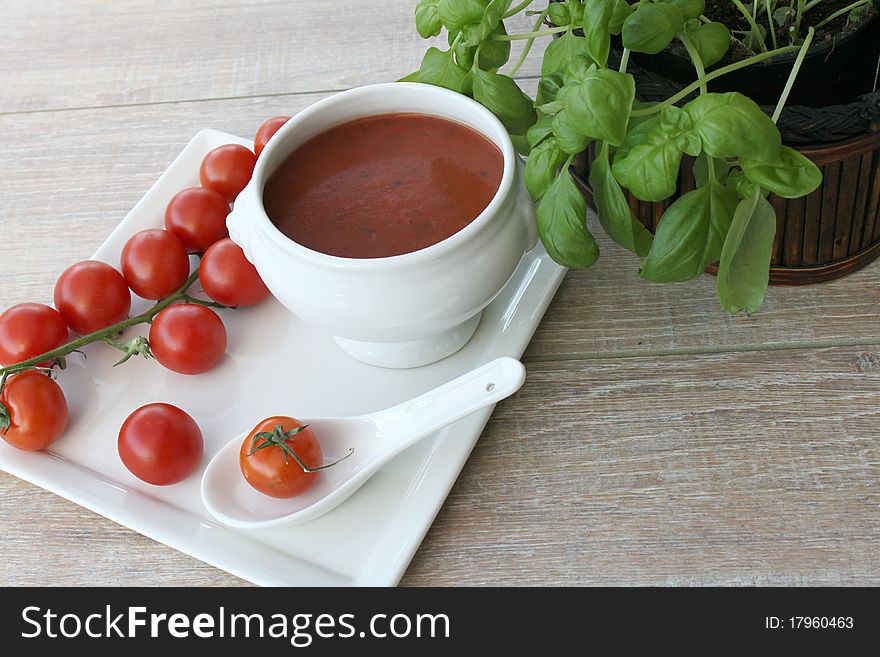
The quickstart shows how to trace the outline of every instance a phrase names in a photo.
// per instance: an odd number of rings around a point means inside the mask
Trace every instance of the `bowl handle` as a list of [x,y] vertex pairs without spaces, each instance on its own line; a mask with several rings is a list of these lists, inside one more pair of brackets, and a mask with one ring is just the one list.
[[252,200],[251,184],[248,184],[235,200],[231,212],[227,215],[226,224],[229,233],[229,237],[242,249],[247,260],[253,263],[253,259],[250,247],[250,226],[246,225],[247,218],[254,210]]

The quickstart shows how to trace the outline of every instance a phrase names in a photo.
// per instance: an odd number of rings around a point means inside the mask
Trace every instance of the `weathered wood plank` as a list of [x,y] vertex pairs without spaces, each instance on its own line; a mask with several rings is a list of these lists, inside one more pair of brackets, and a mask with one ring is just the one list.
[[[98,0],[5,0],[0,36],[0,112],[115,105],[335,90],[366,84],[392,81],[416,69],[428,44],[417,35],[413,15],[415,0],[320,0],[221,2],[214,0],[132,0],[113,4]],[[540,58],[531,57],[517,75],[530,76],[540,72]],[[531,20],[524,17],[511,20],[511,28],[526,32]],[[546,39],[533,50],[539,52]]]
[[878,422],[880,418],[880,350],[840,349],[761,353],[597,360],[574,363],[530,364],[526,387],[498,410],[405,577],[403,584],[484,584],[781,585],[877,584],[880,580],[880,513]]
[[4,473],[0,473],[0,556],[3,562],[0,572],[0,584],[7,586],[113,586],[233,586],[248,584],[231,575],[154,541],[39,488]]

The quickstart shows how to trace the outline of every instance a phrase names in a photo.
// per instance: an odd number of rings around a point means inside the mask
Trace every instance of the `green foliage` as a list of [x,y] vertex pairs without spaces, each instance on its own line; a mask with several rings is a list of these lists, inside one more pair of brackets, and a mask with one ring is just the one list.
[[439,35],[442,29],[442,20],[439,11],[439,0],[419,0],[415,9],[416,26],[419,34],[422,38],[428,38],[434,36]]
[[738,200],[736,191],[713,180],[707,184],[681,196],[666,210],[658,227],[652,248],[642,265],[640,274],[643,278],[655,282],[676,282],[689,280],[700,276],[710,264],[719,259]]
[[789,147],[783,146],[781,152],[781,161],[777,163],[769,163],[742,157],[740,163],[744,173],[752,182],[784,198],[796,198],[810,194],[818,188],[822,180],[820,172],[813,162],[797,151]]
[[539,200],[555,180],[559,169],[568,157],[558,145],[554,136],[546,139],[531,150],[525,169],[525,180],[528,191],[535,200]]
[[599,250],[594,238],[586,226],[586,201],[568,171],[563,171],[554,181],[537,204],[536,210],[538,234],[548,253],[558,263],[568,267],[585,268],[595,263],[599,255]]
[[475,67],[473,71],[473,98],[492,111],[502,122],[511,134],[525,134],[529,128],[536,120],[536,113],[531,99],[522,92],[514,80],[508,76],[488,71]]
[[640,3],[632,14],[623,22],[622,33],[623,45],[631,51],[652,54],[656,54],[662,51],[670,44],[684,24],[684,18],[681,12],[676,6],[669,4],[648,4]]
[[586,0],[582,25],[586,42],[587,52],[594,62],[601,66],[606,66],[610,49],[610,38],[611,32],[610,25],[615,5],[614,0]]
[[626,136],[629,114],[635,95],[635,81],[631,75],[618,72],[612,69],[591,67],[581,81],[574,82],[570,93],[565,95],[563,103],[575,128],[588,137],[605,141],[615,146],[622,144]]
[[686,28],[686,32],[697,51],[704,67],[710,67],[722,59],[729,49],[731,41],[731,35],[729,29],[724,25],[718,22],[704,23],[695,20],[696,25]]
[[613,175],[609,161],[609,146],[604,142],[591,166],[589,180],[600,222],[603,228],[614,241],[639,256],[646,256],[651,247],[653,236],[643,225],[634,218],[620,185]]
[[757,311],[763,303],[769,279],[769,268],[776,228],[776,216],[772,205],[756,190],[750,197],[740,201],[736,208],[720,257],[716,286],[719,300],[725,311],[734,314],[744,310],[749,313]]

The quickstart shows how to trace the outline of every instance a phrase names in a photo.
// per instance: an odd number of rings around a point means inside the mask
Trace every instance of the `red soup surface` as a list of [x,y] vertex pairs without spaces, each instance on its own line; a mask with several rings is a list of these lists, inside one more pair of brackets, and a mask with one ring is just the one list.
[[462,124],[442,118],[417,114],[387,114],[362,118],[336,126],[301,145],[279,167],[266,184],[263,205],[274,224],[292,240],[315,251],[336,256],[354,258],[380,258],[412,252],[440,242],[465,227],[485,209],[497,191],[503,173],[503,158],[499,149],[483,135]]

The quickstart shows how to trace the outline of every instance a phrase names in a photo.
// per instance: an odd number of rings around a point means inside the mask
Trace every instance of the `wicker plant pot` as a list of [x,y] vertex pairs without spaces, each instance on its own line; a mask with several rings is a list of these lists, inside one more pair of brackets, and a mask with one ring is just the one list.
[[[777,232],[771,264],[770,284],[799,285],[828,281],[858,270],[880,256],[880,90],[874,90],[845,105],[818,107],[797,106],[786,108],[779,122],[784,143],[797,149],[816,163],[823,172],[823,183],[814,193],[801,199],[787,200],[771,195],[769,199],[777,212]],[[635,217],[653,232],[665,209],[680,195],[695,188],[690,161],[685,157],[675,196],[661,203],[642,202],[626,192]],[[685,85],[644,69],[631,61],[628,69],[636,78],[638,98],[647,101],[660,101],[676,93]],[[873,67],[880,58],[880,29],[876,19],[867,27],[872,36],[869,51],[861,50],[860,56]],[[574,176],[593,205],[587,182],[592,155],[588,152],[575,159]],[[741,92],[749,96],[749,88],[742,88]],[[764,107],[771,114],[773,107]]]
[[[777,213],[777,230],[771,264],[770,283],[780,285],[802,285],[832,280],[862,268],[880,256],[880,132],[875,131],[856,138],[818,147],[799,147],[800,151],[819,166],[823,174],[823,184],[808,197],[788,200],[770,194],[769,198]],[[666,208],[681,194],[694,189],[694,180],[691,170],[692,159],[685,158],[675,197],[661,203],[642,202],[626,192],[631,208],[636,218],[653,232]],[[587,183],[589,157],[585,154],[576,159],[575,176],[592,206],[592,199]],[[715,274],[716,268],[713,264],[708,270]]]

